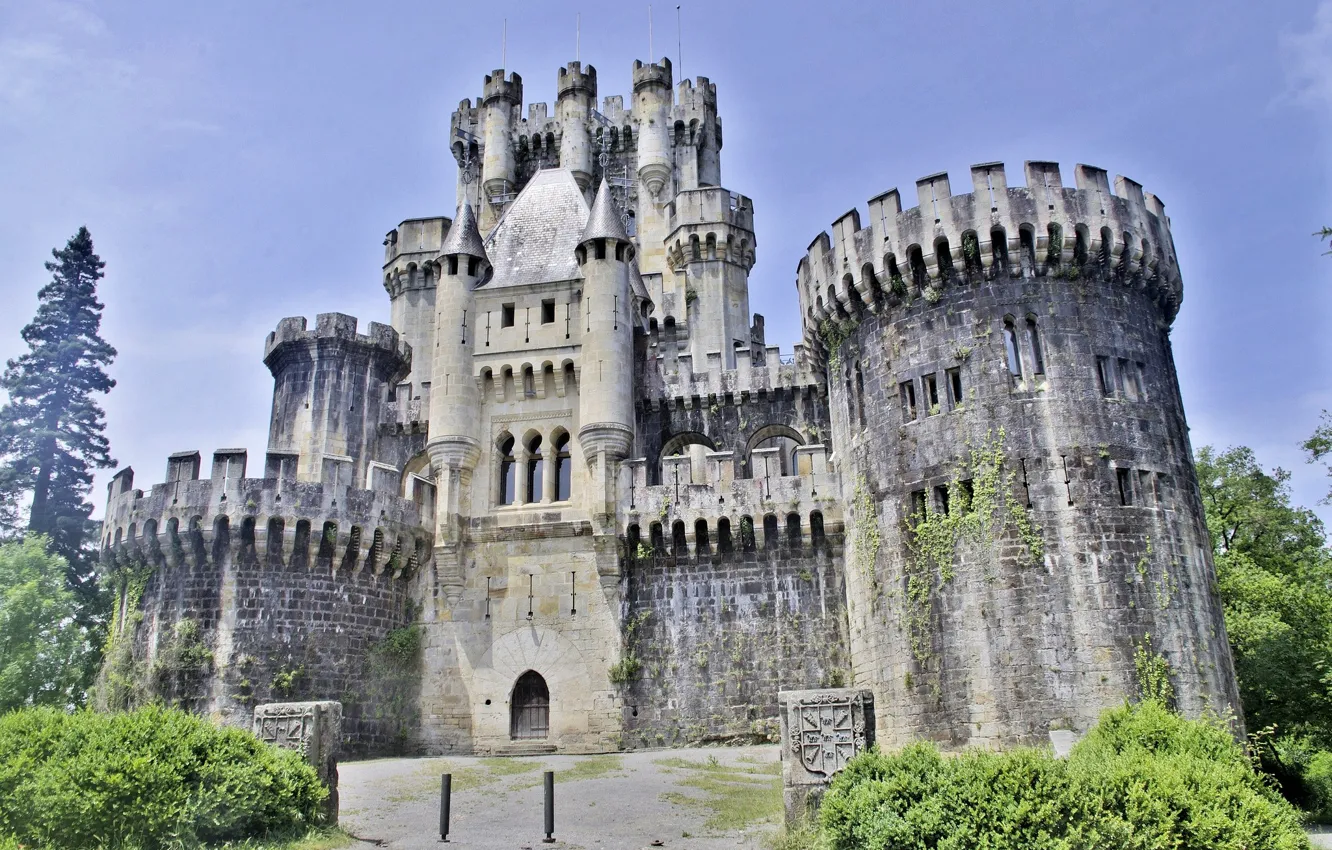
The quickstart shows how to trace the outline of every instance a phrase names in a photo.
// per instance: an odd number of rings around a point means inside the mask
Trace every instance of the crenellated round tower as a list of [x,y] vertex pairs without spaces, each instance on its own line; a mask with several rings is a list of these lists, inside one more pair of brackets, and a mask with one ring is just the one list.
[[827,371],[832,428],[846,514],[846,572],[856,681],[875,688],[880,734],[895,745],[923,736],[955,745],[1043,743],[1052,729],[1084,730],[1136,689],[1134,650],[1148,646],[1169,662],[1180,708],[1191,715],[1239,705],[1169,336],[1183,293],[1164,205],[1134,182],[1079,164],[1076,188],[1064,188],[1056,163],[1029,162],[1025,187],[1010,187],[999,163],[972,167],[973,193],[954,196],[944,173],[917,181],[918,206],[903,211],[896,190],[871,199],[867,227],[853,209],[815,240],[796,272],[805,339]]
[[589,64],[584,71],[580,62],[575,61],[558,70],[556,115],[562,131],[559,152],[559,166],[571,171],[580,188],[585,192],[590,188],[593,174],[593,156],[588,122],[597,98],[597,70]]
[[482,197],[479,201],[482,226],[487,232],[492,227],[509,195],[516,191],[516,173],[512,137],[513,128],[520,121],[523,101],[522,78],[516,73],[511,73],[506,80],[504,69],[498,69],[485,77],[482,102],[483,116],[483,158],[481,172]]

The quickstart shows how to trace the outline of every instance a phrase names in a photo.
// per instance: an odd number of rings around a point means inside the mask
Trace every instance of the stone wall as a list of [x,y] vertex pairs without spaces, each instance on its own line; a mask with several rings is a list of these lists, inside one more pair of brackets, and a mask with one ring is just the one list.
[[737,538],[734,551],[676,557],[664,554],[629,558],[624,565],[626,655],[633,655],[641,666],[622,690],[624,706],[624,746],[632,748],[714,741],[775,739],[778,732],[777,691],[841,685],[850,679],[840,531],[829,531],[822,539],[764,540],[761,528],[752,548]]

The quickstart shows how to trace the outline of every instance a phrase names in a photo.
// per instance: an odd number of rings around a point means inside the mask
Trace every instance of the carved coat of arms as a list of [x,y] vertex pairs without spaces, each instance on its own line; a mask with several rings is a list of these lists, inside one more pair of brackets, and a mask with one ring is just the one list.
[[819,694],[792,707],[789,726],[790,744],[792,751],[808,772],[830,776],[840,770],[857,754],[866,748],[863,698],[859,694],[851,695],[844,693]]

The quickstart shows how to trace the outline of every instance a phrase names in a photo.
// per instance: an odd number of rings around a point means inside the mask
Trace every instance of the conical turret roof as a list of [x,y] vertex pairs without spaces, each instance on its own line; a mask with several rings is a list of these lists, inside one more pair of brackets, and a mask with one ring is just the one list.
[[608,179],[603,179],[600,185],[581,238],[580,243],[598,239],[614,239],[626,242],[630,241],[620,218],[620,211],[611,196]]
[[469,204],[463,201],[447,234],[440,252],[444,256],[461,254],[489,260],[481,239],[476,219]]

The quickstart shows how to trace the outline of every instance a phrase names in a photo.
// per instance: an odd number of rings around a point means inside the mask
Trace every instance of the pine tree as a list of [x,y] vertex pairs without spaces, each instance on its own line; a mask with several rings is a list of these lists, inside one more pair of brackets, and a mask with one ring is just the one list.
[[0,381],[9,398],[0,411],[0,522],[8,522],[16,532],[24,499],[31,497],[26,531],[48,536],[52,551],[68,560],[70,588],[87,604],[94,604],[97,594],[92,557],[84,548],[91,532],[89,495],[94,469],[114,466],[105,435],[105,416],[92,394],[108,392],[116,383],[105,373],[117,352],[100,337],[102,304],[96,298],[97,283],[103,276],[104,262],[94,253],[91,235],[83,226],[62,250],[52,250],[54,260],[44,263],[53,278],[40,292],[37,316],[21,331],[30,351],[8,362]]

